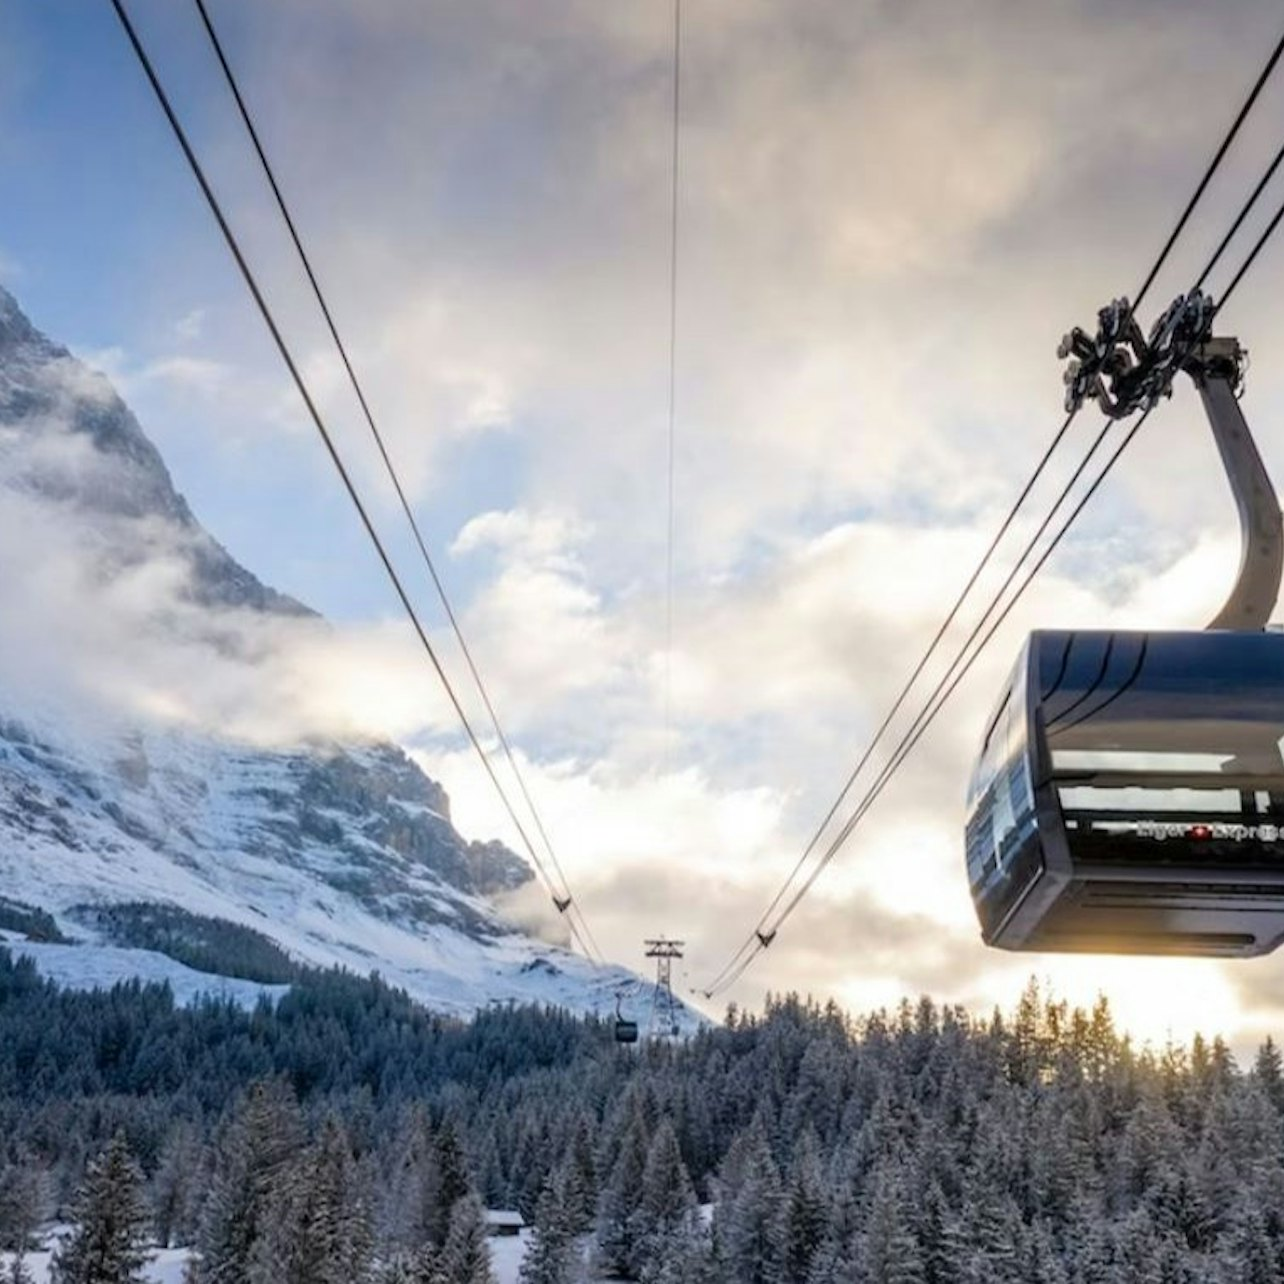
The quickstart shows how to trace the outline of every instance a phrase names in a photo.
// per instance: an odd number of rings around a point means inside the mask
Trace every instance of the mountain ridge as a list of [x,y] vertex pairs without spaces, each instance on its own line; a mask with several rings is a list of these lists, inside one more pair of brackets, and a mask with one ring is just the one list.
[[[497,1002],[548,1002],[586,1012],[612,1011],[617,990],[637,987],[637,978],[620,968],[599,968],[561,947],[531,939],[503,917],[491,899],[533,892],[530,865],[497,841],[467,841],[453,825],[448,796],[401,748],[384,740],[311,737],[284,747],[263,747],[188,726],[113,719],[90,735],[57,715],[37,722],[6,711],[4,682],[0,680],[0,872],[6,897],[52,915],[59,931],[85,945],[113,946],[93,910],[136,902],[165,906],[256,930],[302,964],[379,973],[431,1007],[460,1014]],[[162,635],[194,630],[223,650],[254,652],[236,633],[236,621],[249,617],[324,624],[309,608],[259,581],[200,526],[135,416],[107,381],[33,326],[12,296],[0,286],[0,489],[51,507],[82,540],[94,575],[107,584],[165,557],[182,567],[175,596],[188,614],[161,606],[155,614]]]

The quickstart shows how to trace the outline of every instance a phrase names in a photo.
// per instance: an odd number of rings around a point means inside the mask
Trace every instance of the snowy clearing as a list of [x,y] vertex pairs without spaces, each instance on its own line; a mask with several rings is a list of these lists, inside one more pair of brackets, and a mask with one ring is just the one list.
[[[182,1284],[184,1269],[189,1254],[187,1249],[166,1249],[157,1251],[152,1260],[144,1269],[148,1284]],[[23,1259],[34,1284],[49,1284],[51,1277],[51,1262],[53,1250],[46,1250],[30,1253]],[[12,1254],[0,1253],[0,1273],[6,1272],[11,1265]]]
[[[497,1284],[517,1284],[521,1262],[529,1245],[531,1232],[525,1229],[518,1237],[499,1237],[489,1240]],[[189,1249],[177,1248],[157,1251],[145,1269],[145,1277],[149,1284],[182,1284],[184,1269],[189,1256]],[[54,1250],[46,1249],[27,1254],[25,1262],[34,1284],[49,1284],[51,1277],[51,1261]],[[0,1253],[0,1277],[6,1276],[12,1262],[12,1254]]]

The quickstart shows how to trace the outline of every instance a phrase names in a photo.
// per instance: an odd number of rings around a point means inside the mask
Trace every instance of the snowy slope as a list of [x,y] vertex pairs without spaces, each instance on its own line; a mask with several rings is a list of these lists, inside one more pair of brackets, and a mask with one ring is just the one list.
[[[32,957],[50,976],[86,978],[101,963],[112,981],[128,974],[148,977],[147,951],[106,951],[83,907],[142,901],[168,905],[253,928],[305,964],[378,973],[437,1010],[464,1015],[492,1003],[547,1003],[587,1013],[610,1013],[617,988],[636,979],[622,969],[603,969],[509,928],[482,893],[461,889],[448,874],[466,883],[468,847],[444,815],[417,798],[432,784],[393,746],[330,747],[281,753],[254,751],[170,732],[65,745],[10,724],[0,739],[0,886],[4,898],[51,911],[66,935],[95,944],[80,963],[70,961],[66,946],[33,947]],[[360,799],[333,785],[336,778],[361,780]]]
[[0,932],[0,946],[16,957],[29,959],[43,976],[65,989],[84,990],[107,988],[124,981],[138,980],[146,984],[169,984],[178,1005],[186,1007],[202,997],[229,1000],[246,1009],[253,1009],[263,997],[273,1001],[288,991],[287,985],[270,985],[200,972],[154,951],[87,944],[59,944],[31,942],[12,932]]

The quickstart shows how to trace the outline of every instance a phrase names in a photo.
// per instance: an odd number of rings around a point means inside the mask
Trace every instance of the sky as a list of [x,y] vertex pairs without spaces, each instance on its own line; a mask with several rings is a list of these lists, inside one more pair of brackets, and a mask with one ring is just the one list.
[[[1277,5],[1239,0],[1234,20],[1195,2],[688,0],[683,3],[676,368],[673,644],[665,651],[673,5],[666,0],[276,0],[209,3],[438,564],[586,917],[609,956],[642,967],[642,938],[664,932],[688,941],[681,984],[702,986],[743,939],[799,854],[1062,418],[1059,336],[1141,281],[1279,32]],[[450,723],[398,607],[107,5],[0,0],[0,278],[39,326],[112,378],[158,446],[198,517],[246,566],[335,621],[337,661],[295,667],[297,730],[335,723],[396,737],[445,785],[466,834],[515,840],[485,777]],[[1124,1024],[1152,1042],[1218,1028],[1243,1045],[1284,1024],[1284,958],[1236,964],[999,954],[981,945],[962,868],[963,791],[987,711],[1029,627],[1198,627],[1215,613],[1237,563],[1236,519],[1192,388],[1161,407],[921,747],[756,966],[726,997],[754,1007],[768,991],[805,990],[861,1009],[922,991],[981,1010],[1011,1001],[1031,974],[1074,1002],[1108,991]],[[465,677],[189,2],[135,0],[130,9],[449,667]],[[1187,286],[1279,142],[1283,78],[1270,86],[1146,302],[1146,319]],[[1274,303],[1284,246],[1272,245],[1223,316],[1255,357],[1244,403],[1269,466],[1284,456],[1284,385],[1273,357],[1284,335]],[[1068,475],[1097,423],[1083,415],[1032,503],[1036,515]],[[223,704],[183,694],[189,707],[221,719]]]

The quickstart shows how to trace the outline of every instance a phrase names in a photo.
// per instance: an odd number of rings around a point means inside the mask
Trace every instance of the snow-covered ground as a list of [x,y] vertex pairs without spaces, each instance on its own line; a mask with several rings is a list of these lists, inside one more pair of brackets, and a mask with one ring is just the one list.
[[531,1232],[523,1229],[519,1236],[491,1238],[490,1242],[492,1262],[498,1284],[517,1284],[520,1265],[529,1245]]
[[[186,1249],[166,1249],[156,1251],[152,1260],[144,1269],[144,1276],[149,1284],[182,1284],[185,1265],[189,1255]],[[45,1250],[28,1254],[24,1259],[28,1271],[34,1284],[48,1284],[51,1278],[51,1261],[54,1250]],[[0,1276],[4,1276],[11,1264],[12,1254],[0,1253]]]
[[120,982],[137,979],[145,983],[169,983],[178,1005],[189,1006],[202,996],[230,1000],[247,1009],[255,1007],[261,998],[277,999],[289,990],[286,985],[268,985],[200,972],[154,951],[97,945],[64,945],[28,942],[11,932],[0,931],[0,945],[17,957],[29,957],[41,974],[61,987],[76,990],[107,989]]
[[[497,1284],[517,1284],[521,1262],[530,1242],[530,1231],[523,1231],[520,1237],[491,1239],[490,1243]],[[149,1284],[182,1284],[184,1269],[190,1253],[185,1249],[166,1249],[157,1251],[145,1269],[145,1277]],[[25,1262],[34,1284],[49,1284],[52,1248],[27,1254]],[[12,1254],[0,1253],[0,1278],[5,1277],[12,1261]]]

